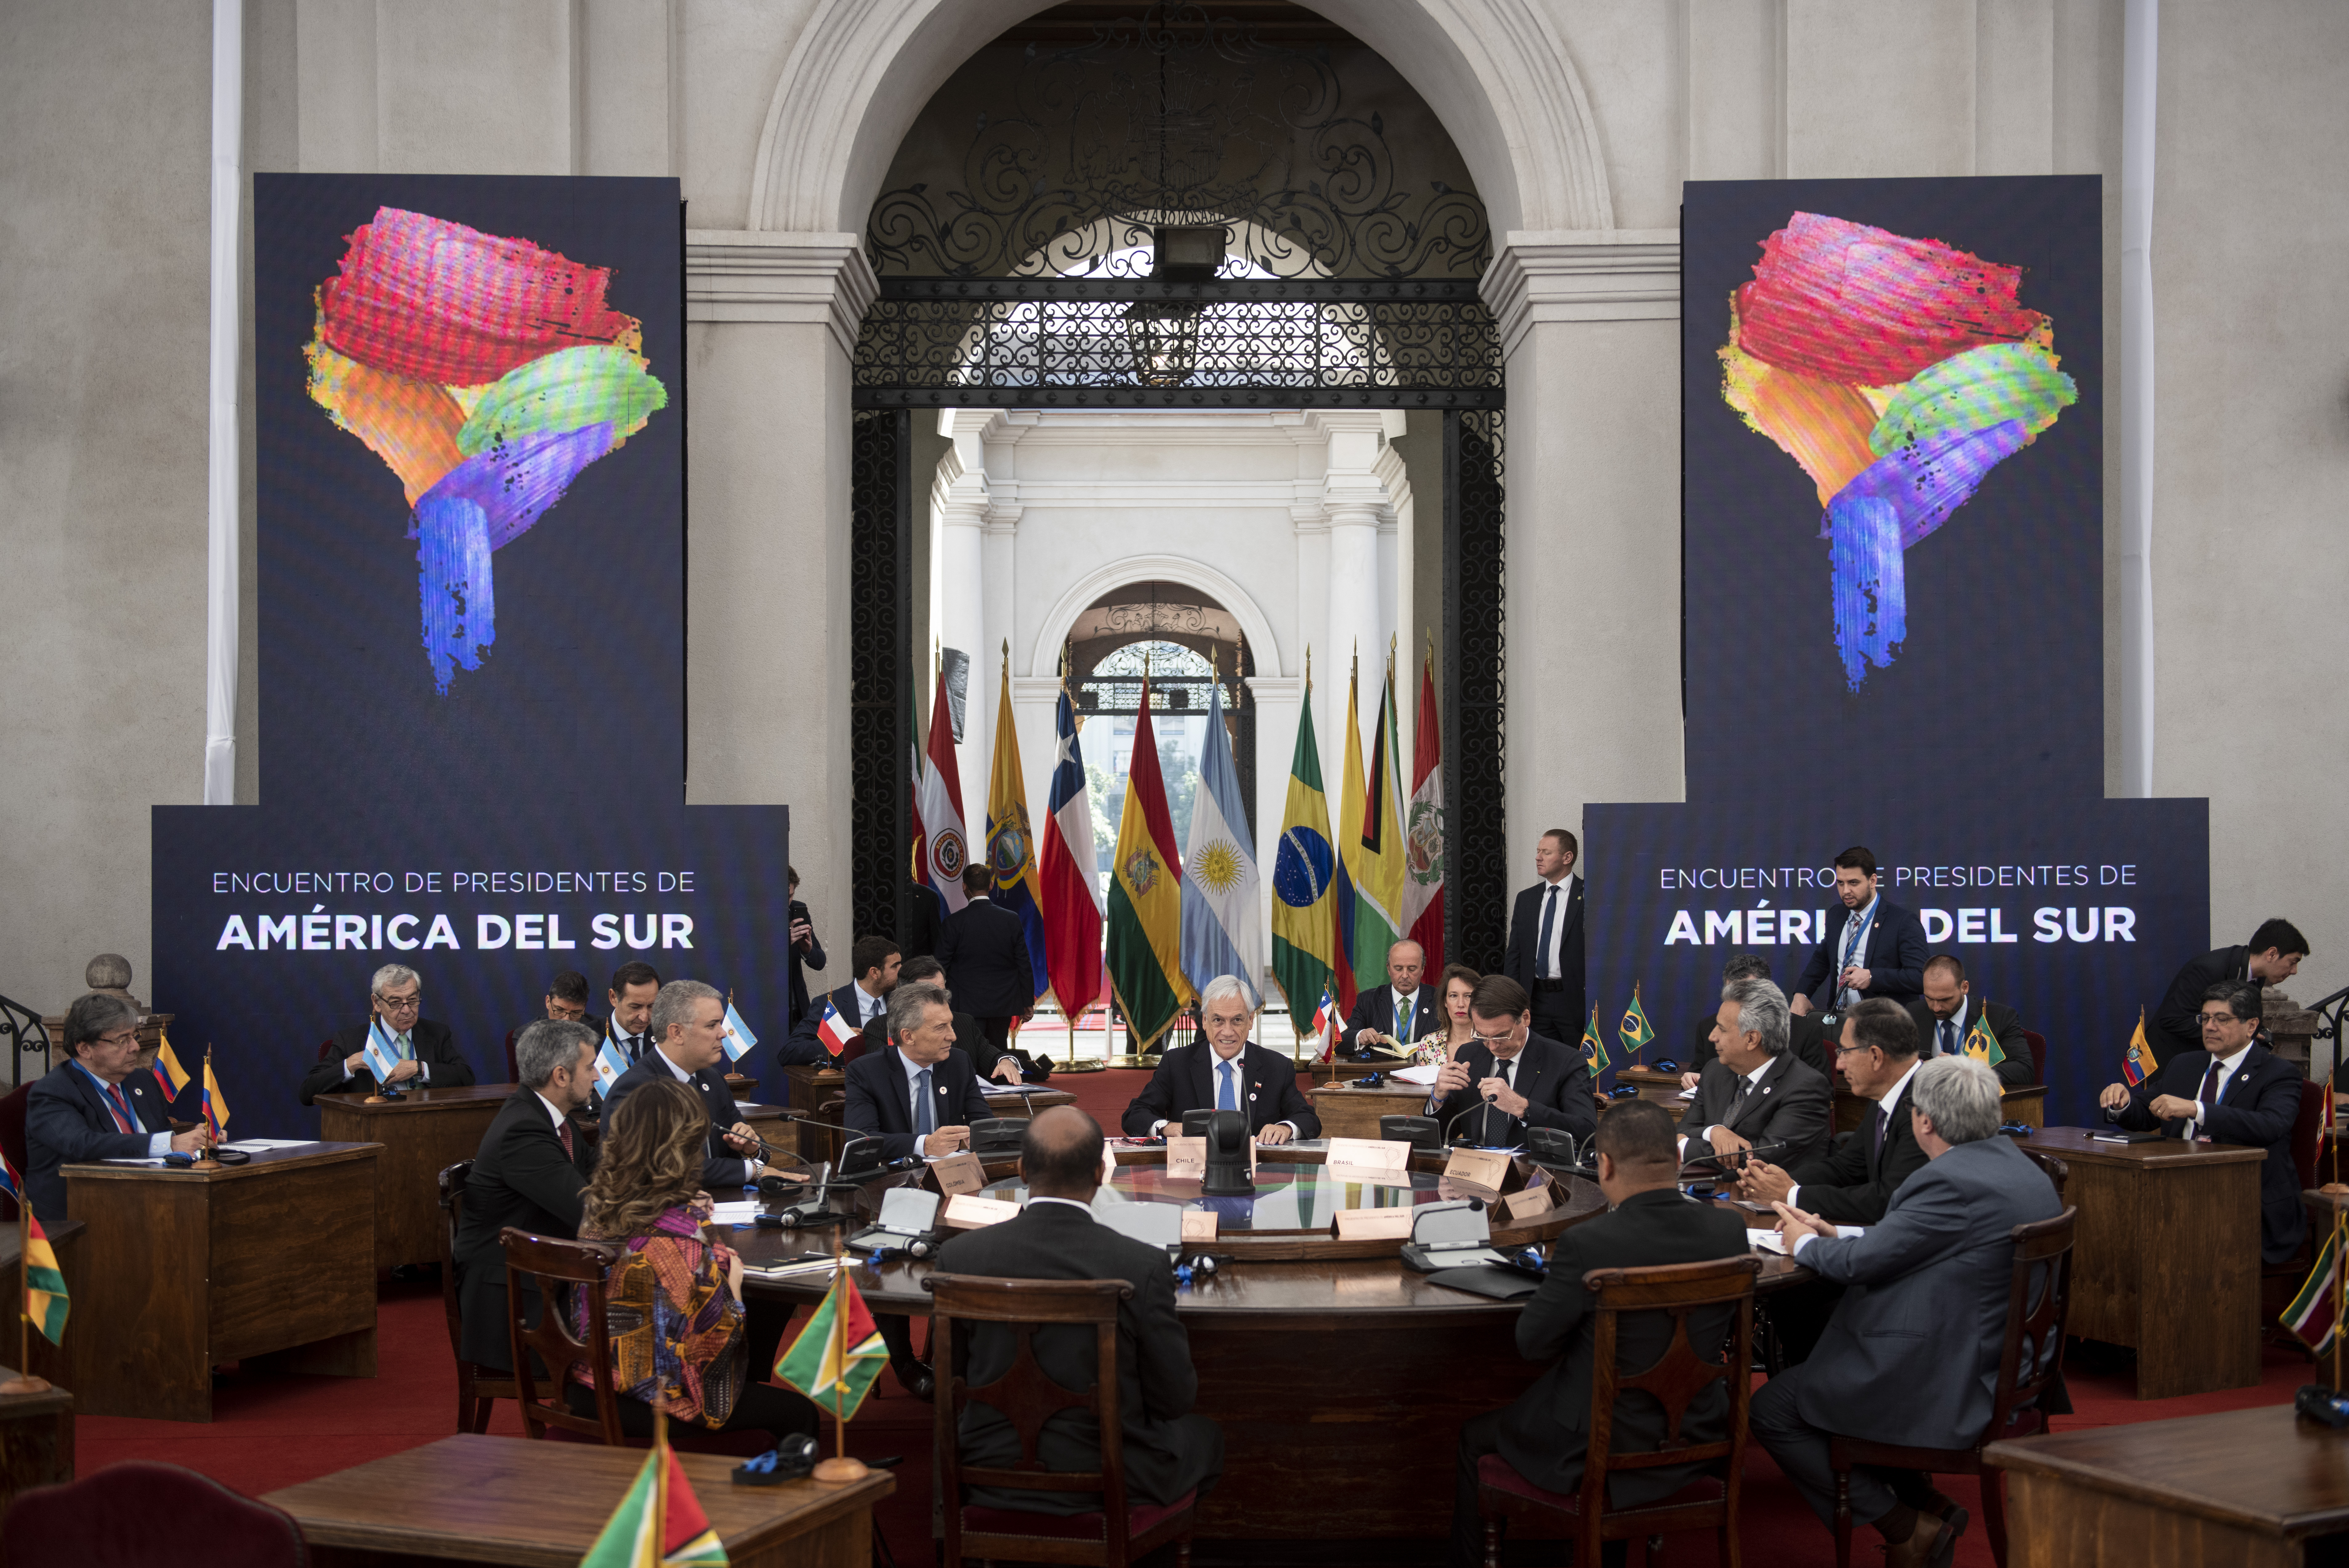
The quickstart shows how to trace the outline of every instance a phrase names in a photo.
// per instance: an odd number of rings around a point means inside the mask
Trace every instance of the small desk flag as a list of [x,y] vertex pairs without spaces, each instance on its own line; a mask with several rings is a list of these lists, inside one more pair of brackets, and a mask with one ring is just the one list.
[[1596,1021],[1596,1006],[1594,1002],[1580,1044],[1590,1072],[1594,1077],[1609,1064],[1609,1058]]
[[2006,1054],[1987,1023],[1986,1008],[1977,1008],[1975,1018],[1961,1045],[1962,1054],[1993,1067],[2006,1060]]
[[1619,1026],[1619,1037],[1628,1054],[1634,1055],[1655,1038],[1652,1029],[1645,1016],[1640,997],[1638,985],[1635,981],[1634,997]]
[[818,1037],[827,1053],[835,1059],[841,1057],[849,1043],[856,1039],[862,1031],[850,1023],[833,1002],[827,998],[819,1024]]
[[2146,1033],[2144,1012],[2142,1006],[2139,1021],[2126,1051],[2123,1070],[2124,1080],[2131,1088],[2139,1085],[2158,1070],[2158,1064]]
[[843,1268],[803,1329],[774,1366],[775,1376],[840,1421],[853,1417],[889,1359],[886,1345],[853,1281]]
[[21,1180],[4,1155],[0,1155],[0,1190],[18,1204],[23,1229],[23,1311],[27,1321],[54,1344],[61,1345],[68,1314],[69,1302],[62,1272],[52,1246],[24,1190]]
[[596,1078],[595,1090],[599,1096],[608,1095],[611,1087],[629,1065],[617,1040],[607,1033],[593,1064]]
[[225,1137],[225,1126],[232,1115],[213,1072],[211,1049],[208,1045],[202,1065],[202,1115],[205,1125],[214,1143],[222,1142]]
[[398,1041],[378,1018],[370,1021],[363,1052],[367,1067],[379,1085],[388,1082],[392,1071],[404,1057]]
[[737,1012],[730,996],[726,1006],[725,1029],[722,1044],[730,1062],[738,1062],[758,1044],[758,1039]]
[[715,1530],[711,1527],[670,1447],[664,1443],[650,1449],[633,1483],[579,1565],[583,1568],[718,1568],[730,1563]]

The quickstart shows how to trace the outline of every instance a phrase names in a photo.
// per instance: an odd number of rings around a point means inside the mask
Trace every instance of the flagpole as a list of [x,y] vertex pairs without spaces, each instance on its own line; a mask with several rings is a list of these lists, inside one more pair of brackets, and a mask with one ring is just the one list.
[[652,1401],[654,1434],[652,1459],[655,1473],[653,1498],[654,1530],[652,1533],[655,1552],[664,1559],[667,1553],[667,1495],[668,1473],[666,1399],[657,1379]]
[[865,1479],[870,1469],[860,1460],[844,1455],[845,1421],[843,1407],[844,1395],[847,1264],[842,1250],[842,1228],[834,1226],[832,1241],[835,1262],[831,1294],[833,1314],[832,1355],[835,1427],[835,1455],[818,1462],[811,1472],[813,1480],[827,1482],[847,1482]]
[[216,1171],[222,1168],[212,1154],[212,1090],[215,1080],[212,1065],[212,1044],[208,1040],[205,1052],[202,1081],[199,1085],[199,1104],[200,1115],[208,1136],[206,1143],[197,1151],[198,1157],[190,1166],[191,1170]]

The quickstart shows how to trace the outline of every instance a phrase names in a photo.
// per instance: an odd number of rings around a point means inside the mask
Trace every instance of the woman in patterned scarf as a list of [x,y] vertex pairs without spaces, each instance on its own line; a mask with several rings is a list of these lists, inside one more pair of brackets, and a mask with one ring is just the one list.
[[[658,1390],[675,1425],[721,1430],[763,1429],[774,1437],[818,1430],[818,1411],[799,1394],[766,1382],[767,1367],[750,1367],[741,1293],[742,1263],[736,1252],[701,1230],[709,1199],[699,1189],[709,1116],[698,1095],[683,1082],[663,1078],[638,1088],[609,1117],[595,1176],[585,1192],[581,1238],[625,1243],[626,1252],[606,1276],[607,1318],[622,1428],[631,1438],[650,1438],[652,1398]],[[575,1412],[593,1417],[595,1399],[588,1368],[575,1365],[565,1400]],[[584,1291],[573,1303],[573,1332],[584,1338],[586,1332]]]

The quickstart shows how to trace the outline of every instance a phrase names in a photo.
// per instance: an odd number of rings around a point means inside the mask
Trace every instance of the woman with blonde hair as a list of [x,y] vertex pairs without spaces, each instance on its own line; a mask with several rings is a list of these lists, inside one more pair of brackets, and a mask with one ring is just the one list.
[[[640,1087],[612,1112],[603,1137],[596,1170],[585,1193],[581,1239],[621,1243],[625,1250],[605,1282],[614,1385],[620,1397],[621,1428],[631,1438],[650,1438],[654,1395],[659,1394],[675,1425],[719,1430],[764,1429],[774,1438],[818,1430],[817,1408],[797,1393],[764,1382],[777,1334],[754,1355],[741,1297],[743,1266],[739,1254],[701,1230],[708,1199],[699,1189],[710,1120],[699,1096],[682,1081],[663,1077]],[[585,1365],[576,1365],[565,1401],[579,1415],[594,1415],[593,1378]],[[587,1332],[584,1291],[573,1304],[573,1332],[584,1339]]]

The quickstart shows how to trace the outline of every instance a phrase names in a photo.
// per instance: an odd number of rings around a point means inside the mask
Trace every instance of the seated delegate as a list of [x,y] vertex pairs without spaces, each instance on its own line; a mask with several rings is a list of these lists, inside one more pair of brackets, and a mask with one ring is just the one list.
[[1737,1195],[1757,1204],[1783,1200],[1839,1224],[1869,1225],[1880,1219],[1901,1184],[1926,1162],[1908,1117],[1909,1087],[1919,1065],[1917,1030],[1903,1005],[1879,996],[1860,1002],[1844,1017],[1838,1053],[1847,1083],[1856,1094],[1876,1104],[1860,1127],[1831,1150],[1789,1168],[1757,1159],[1749,1162]]
[[1559,1129],[1587,1142],[1596,1130],[1598,1116],[1587,1060],[1578,1049],[1531,1033],[1531,1005],[1523,987],[1505,975],[1487,975],[1476,984],[1469,1002],[1473,1036],[1441,1069],[1429,1099],[1427,1114],[1439,1119],[1445,1139],[1459,1132],[1479,1144],[1510,1147],[1521,1143],[1526,1125]]
[[2003,1054],[2002,1060],[1991,1065],[2005,1087],[2028,1087],[2035,1078],[2034,1064],[2017,1010],[1998,1002],[1974,999],[1962,961],[1949,952],[1930,958],[1922,972],[1922,993],[1906,1003],[1918,1030],[1922,1059],[1963,1053],[1966,1038],[1978,1021],[1985,1022]]
[[[818,1430],[817,1408],[798,1393],[766,1382],[788,1314],[769,1314],[763,1343],[754,1344],[741,1293],[743,1265],[739,1254],[701,1230],[707,1209],[700,1183],[709,1119],[694,1089],[682,1079],[647,1081],[606,1117],[595,1171],[584,1195],[581,1237],[625,1244],[605,1282],[613,1375],[623,1431],[635,1439],[650,1438],[654,1396],[659,1395],[674,1426],[723,1430],[762,1429],[771,1439]],[[591,1417],[595,1411],[592,1372],[585,1364],[574,1365],[564,1397],[573,1412]],[[573,1334],[584,1341],[589,1334],[586,1292],[578,1291],[570,1306]]]
[[34,1083],[27,1096],[25,1129],[28,1168],[23,1176],[34,1216],[49,1225],[67,1220],[67,1189],[61,1166],[112,1158],[150,1158],[174,1151],[195,1152],[210,1146],[210,1135],[203,1126],[176,1136],[170,1128],[169,1107],[152,1074],[133,1071],[140,1048],[137,1010],[124,999],[101,992],[80,996],[68,1009],[61,1040],[66,1060]]
[[317,1095],[334,1093],[374,1094],[379,1085],[365,1054],[369,1033],[378,1026],[395,1064],[385,1076],[386,1084],[446,1087],[472,1085],[475,1074],[459,1051],[447,1025],[420,1017],[421,979],[414,969],[393,963],[378,969],[370,981],[370,1020],[340,1031],[333,1038],[329,1055],[308,1070],[299,1088],[300,1104],[310,1106]]
[[[1832,1085],[1834,1075],[1831,1054],[1820,1014],[1794,1012],[1789,999],[1788,1052]],[[1682,1089],[1698,1088],[1702,1070],[1717,1057],[1713,1033],[1716,1014],[1707,1011],[1694,1023],[1695,1044],[1680,1079]],[[1745,979],[1774,981],[1768,958],[1751,952],[1732,953],[1720,972],[1723,986]]]
[[955,1048],[952,1006],[945,989],[929,983],[898,984],[890,993],[887,1014],[891,1044],[881,1051],[861,1055],[845,1069],[845,1125],[863,1135],[880,1137],[884,1158],[939,1157],[968,1147],[969,1121],[991,1116],[971,1058]]
[[1185,1113],[1196,1109],[1230,1109],[1245,1114],[1249,1133],[1259,1144],[1276,1144],[1320,1136],[1319,1119],[1298,1088],[1294,1065],[1288,1059],[1253,1043],[1248,1036],[1257,1009],[1255,992],[1238,977],[1222,976],[1210,981],[1200,997],[1204,1042],[1165,1051],[1149,1083],[1123,1113],[1122,1127],[1128,1137],[1148,1137],[1169,1129],[1179,1135]]
[[1787,1049],[1790,1014],[1785,994],[1767,979],[1743,979],[1724,984],[1713,1033],[1717,1058],[1704,1068],[1698,1088],[1680,1123],[1683,1158],[1776,1145],[1776,1158],[1787,1165],[1800,1165],[1825,1147],[1830,1123],[1830,1091],[1827,1082]]
[[740,1114],[724,1075],[725,1006],[719,992],[704,982],[677,979],[662,985],[648,1015],[648,1036],[656,1043],[636,1064],[615,1080],[603,1100],[602,1123],[606,1133],[616,1110],[645,1085],[664,1081],[684,1083],[698,1091],[709,1124],[701,1183],[709,1188],[748,1186],[768,1171],[762,1158],[764,1143]]
[[572,1125],[571,1113],[590,1102],[596,1080],[595,1063],[601,1035],[585,1022],[543,1020],[523,1028],[514,1051],[521,1083],[492,1119],[480,1145],[463,1194],[462,1218],[452,1249],[458,1281],[463,1358],[488,1368],[510,1369],[510,1328],[501,1231],[509,1225],[534,1234],[570,1238],[578,1234],[585,1190],[595,1163],[595,1145]]

